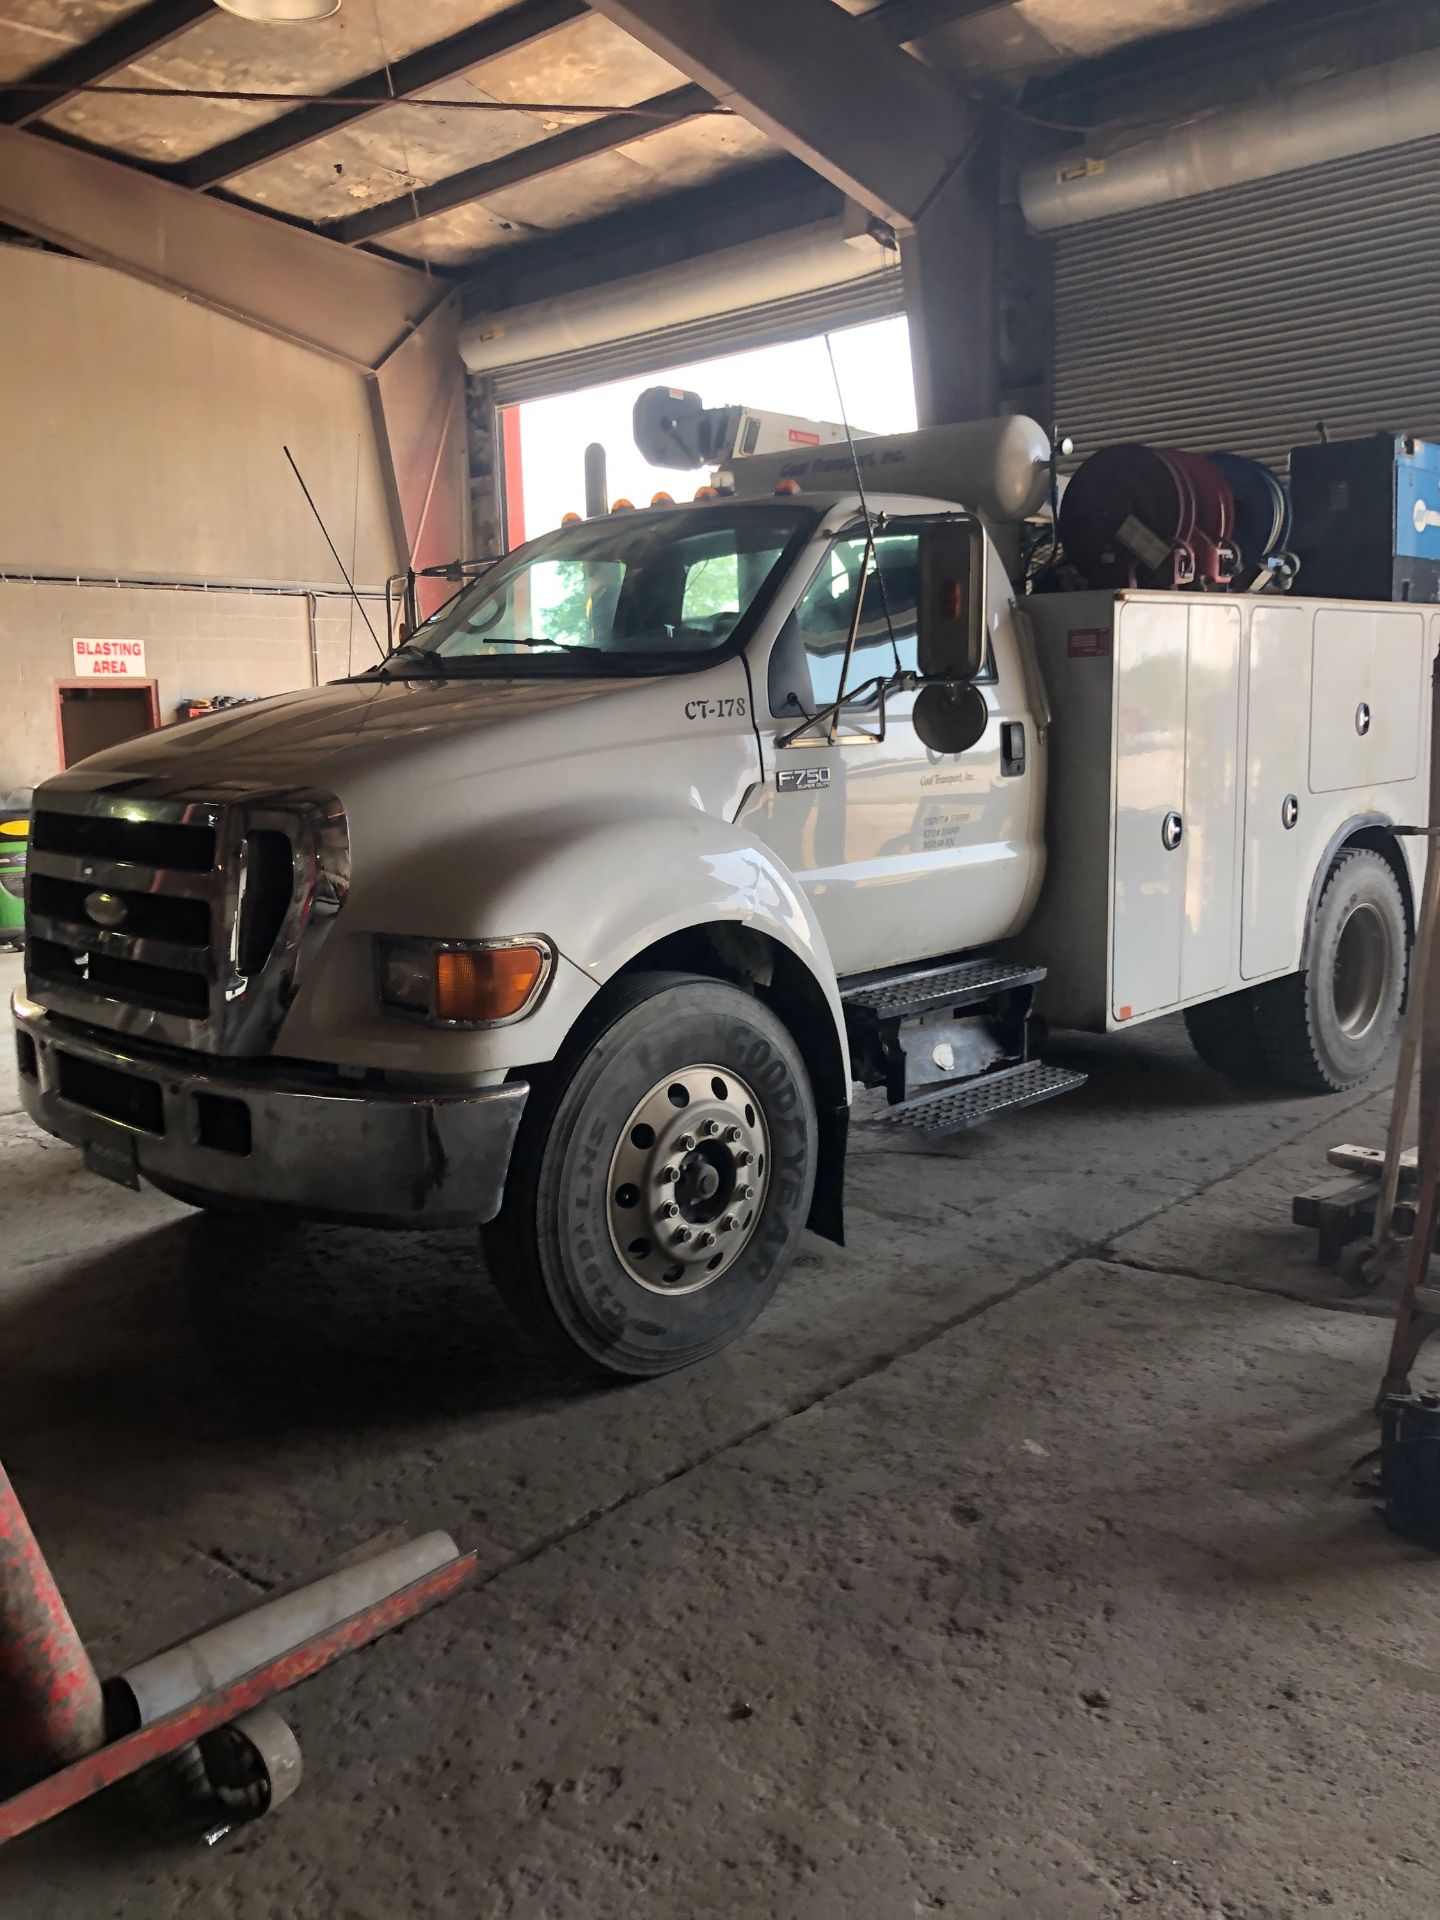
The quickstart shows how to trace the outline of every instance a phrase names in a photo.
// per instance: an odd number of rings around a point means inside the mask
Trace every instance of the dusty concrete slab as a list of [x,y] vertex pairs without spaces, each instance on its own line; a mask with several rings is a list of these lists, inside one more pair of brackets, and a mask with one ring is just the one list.
[[[444,1524],[481,1548],[483,1588],[295,1696],[311,1777],[291,1809],[214,1855],[150,1849],[82,1817],[0,1859],[3,1920],[186,1914],[574,1916],[1130,1913],[1266,1920],[1320,1909],[1398,1915],[1417,1880],[1400,1835],[1424,1810],[1410,1690],[1425,1688],[1428,1565],[1397,1549],[1343,1493],[1343,1466],[1361,1450],[1384,1334],[1370,1319],[1320,1312],[1265,1290],[1297,1171],[1322,1172],[1325,1147],[1369,1124],[1363,1101],[1295,1102],[1238,1093],[1200,1068],[1172,1027],[1066,1050],[1096,1076],[1082,1095],[936,1149],[860,1119],[849,1248],[812,1246],[749,1341],[689,1376],[636,1389],[584,1389],[518,1355],[468,1241],[307,1233],[247,1253],[198,1239],[184,1209],[89,1182],[71,1154],[1,1116],[8,1263],[0,1287],[0,1445],[103,1666],[114,1666],[387,1527]],[[1392,1759],[1405,1784],[1393,1815],[1377,1799]],[[1249,1259],[1254,1287],[1225,1284]]]
[[1383,1148],[1392,1101],[1388,1091],[1370,1095],[1343,1115],[1343,1126],[1302,1134],[1267,1155],[1116,1236],[1108,1250],[1117,1258],[1141,1267],[1197,1272],[1232,1284],[1260,1288],[1326,1306],[1383,1315],[1391,1311],[1387,1300],[1350,1294],[1336,1270],[1318,1264],[1318,1234],[1298,1231],[1291,1224],[1292,1197],[1323,1187],[1338,1174],[1325,1160],[1329,1148],[1349,1143]]

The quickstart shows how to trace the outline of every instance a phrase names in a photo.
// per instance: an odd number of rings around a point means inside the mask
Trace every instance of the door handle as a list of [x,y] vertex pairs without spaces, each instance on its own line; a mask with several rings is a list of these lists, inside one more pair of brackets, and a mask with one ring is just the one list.
[[1162,843],[1166,851],[1173,852],[1179,848],[1183,839],[1184,828],[1182,814],[1173,810],[1165,816],[1161,831]]
[[1001,723],[1001,777],[1021,777],[1026,771],[1026,736],[1024,723],[1017,721]]

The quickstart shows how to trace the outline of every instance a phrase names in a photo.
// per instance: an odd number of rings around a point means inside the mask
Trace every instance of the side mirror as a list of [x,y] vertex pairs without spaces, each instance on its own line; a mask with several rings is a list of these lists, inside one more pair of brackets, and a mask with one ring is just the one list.
[[939,521],[921,527],[918,542],[919,601],[917,660],[922,678],[953,683],[971,681],[982,671],[985,657],[983,582],[984,578],[984,536],[977,523],[961,521]]
[[989,711],[984,696],[975,685],[932,682],[920,690],[914,705],[911,722],[920,741],[932,751],[946,755],[962,754],[974,747],[983,736],[989,723]]

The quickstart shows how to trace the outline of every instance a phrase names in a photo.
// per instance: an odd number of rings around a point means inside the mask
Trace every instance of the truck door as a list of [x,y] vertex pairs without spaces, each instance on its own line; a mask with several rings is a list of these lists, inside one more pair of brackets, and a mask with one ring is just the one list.
[[880,675],[917,666],[918,534],[893,517],[868,553],[863,527],[836,539],[775,643],[767,671],[771,724],[765,744],[765,779],[746,816],[807,889],[841,976],[990,944],[1012,931],[1027,901],[1035,855],[1030,838],[1033,741],[1026,741],[1026,704],[1017,661],[1005,660],[1003,680],[992,663],[981,688],[991,715],[984,738],[964,756],[943,756],[926,750],[912,726],[913,694],[892,695],[886,702],[884,741],[867,737],[879,728],[879,701],[873,695],[845,704],[833,745],[826,725],[804,730],[788,745],[779,744],[798,723],[837,698],[857,595],[863,590],[862,617],[846,685],[857,690]]

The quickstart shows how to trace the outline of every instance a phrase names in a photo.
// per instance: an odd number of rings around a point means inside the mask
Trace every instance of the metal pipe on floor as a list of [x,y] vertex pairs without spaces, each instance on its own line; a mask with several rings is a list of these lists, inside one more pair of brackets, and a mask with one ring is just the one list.
[[251,1672],[461,1558],[450,1535],[436,1531],[374,1551],[272,1597],[139,1663],[108,1684],[136,1727],[148,1725]]
[[17,1790],[98,1749],[106,1735],[100,1682],[5,1471],[0,1466],[0,1793]]

